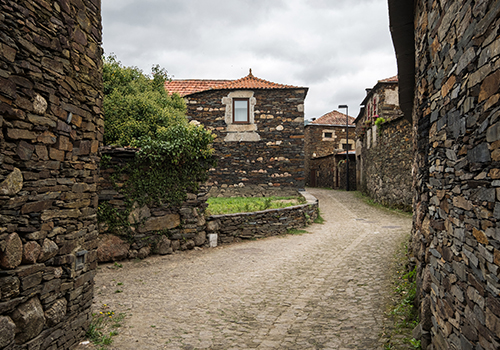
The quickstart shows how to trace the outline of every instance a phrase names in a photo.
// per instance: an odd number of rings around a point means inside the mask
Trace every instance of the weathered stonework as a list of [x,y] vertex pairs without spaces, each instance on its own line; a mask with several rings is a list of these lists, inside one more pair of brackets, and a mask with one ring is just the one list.
[[100,234],[97,252],[97,258],[99,262],[117,261],[129,258],[144,258],[151,254],[171,254],[176,250],[185,250],[206,244],[206,235],[205,230],[206,222],[204,214],[207,206],[206,201],[208,197],[204,186],[199,194],[187,193],[187,200],[178,207],[173,207],[167,204],[163,205],[147,205],[139,206],[136,201],[131,208],[127,208],[127,199],[115,189],[123,187],[129,175],[125,172],[117,178],[111,178],[117,169],[124,169],[127,163],[133,159],[138,149],[128,148],[102,147],[100,153],[108,158],[106,165],[102,165],[98,185],[99,205],[109,205],[117,211],[128,213],[127,222],[113,232],[109,232],[109,227],[104,220],[99,225]]
[[[403,118],[398,102],[398,88],[397,77],[379,81],[372,89],[368,89],[367,95],[362,103],[363,107],[356,120],[356,168],[357,188],[372,198],[377,202],[390,207],[411,211],[413,195],[413,183],[412,172],[413,158],[412,125]],[[379,117],[384,118],[385,122],[379,126],[375,125],[375,120]]]
[[[319,118],[314,120],[305,126],[305,155],[306,185],[313,187],[345,188],[345,179],[343,180],[344,186],[340,186],[342,181],[340,173],[339,163],[335,161],[336,155],[345,151],[347,142],[351,150],[355,150],[354,118],[349,117],[349,137],[346,132],[346,115],[336,111],[332,111]],[[356,182],[354,176],[354,181],[350,181],[350,189],[355,189]]]
[[[254,118],[249,125],[228,124],[226,112],[227,104],[226,98],[231,92],[227,90],[211,90],[185,96],[188,108],[187,115],[203,125],[215,135],[214,147],[218,160],[217,168],[210,170],[210,196],[229,196],[240,195],[244,196],[269,195],[278,192],[282,195],[294,195],[299,188],[304,188],[304,115],[302,106],[307,92],[306,88],[272,89],[267,90],[257,89],[250,92],[252,96],[251,103],[254,113]],[[237,94],[242,90],[237,90],[233,92]]]
[[[89,325],[93,291],[93,279],[97,264],[96,260],[97,226],[96,222],[98,165],[97,148],[103,136],[101,58],[101,29],[100,0],[69,0],[53,1],[1,0],[0,5],[0,270],[0,349],[70,349],[83,337]],[[77,268],[75,263],[78,252],[82,264]]]
[[[500,349],[500,165],[499,161],[500,73],[500,34],[500,1],[466,1],[462,2],[447,0],[416,1],[414,14],[404,11],[413,6],[413,1],[390,1],[391,23],[401,76],[405,76],[410,86],[402,85],[403,110],[413,111],[413,122],[415,135],[414,182],[416,193],[414,200],[414,222],[411,248],[417,260],[418,274],[418,303],[420,312],[422,349]],[[415,39],[415,64],[412,64],[411,46],[405,44]],[[411,77],[415,77],[415,84],[411,87]]]
[[244,239],[254,239],[286,234],[289,229],[293,229],[302,228],[310,224],[317,218],[319,206],[318,200],[307,192],[301,192],[308,203],[291,207],[276,209],[271,209],[255,212],[218,215],[213,215],[207,218],[207,236],[216,235],[218,244],[227,244],[240,241]]

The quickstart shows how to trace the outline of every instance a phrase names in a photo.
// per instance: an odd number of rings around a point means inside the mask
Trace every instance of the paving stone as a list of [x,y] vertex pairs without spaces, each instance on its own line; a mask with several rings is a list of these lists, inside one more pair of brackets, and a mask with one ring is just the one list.
[[[391,288],[389,269],[394,252],[411,230],[411,218],[392,214],[369,206],[355,199],[352,193],[310,189],[311,193],[319,198],[321,210],[327,223],[308,227],[309,234],[277,237],[220,246],[216,248],[178,252],[171,255],[156,256],[137,262],[123,262],[123,269],[101,269],[96,278],[95,308],[107,303],[116,313],[127,312],[124,326],[110,349],[159,349],[309,349],[380,349],[384,346],[381,336],[388,321],[383,314]],[[116,282],[121,282],[122,293],[114,293]]]

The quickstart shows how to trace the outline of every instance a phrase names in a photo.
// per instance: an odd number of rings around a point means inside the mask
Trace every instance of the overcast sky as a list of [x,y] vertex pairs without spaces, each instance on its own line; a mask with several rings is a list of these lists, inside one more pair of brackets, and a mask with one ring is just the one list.
[[306,119],[318,117],[337,108],[339,104],[348,104],[350,115],[356,117],[359,111],[359,106],[365,95],[365,88],[372,87],[377,81],[397,74],[396,60],[389,30],[387,0],[102,0],[103,34],[103,43],[105,54],[114,53],[125,66],[136,66],[149,73],[152,65],[159,64],[175,79],[238,79],[247,75],[250,67],[255,76],[273,82],[309,88],[305,106]]

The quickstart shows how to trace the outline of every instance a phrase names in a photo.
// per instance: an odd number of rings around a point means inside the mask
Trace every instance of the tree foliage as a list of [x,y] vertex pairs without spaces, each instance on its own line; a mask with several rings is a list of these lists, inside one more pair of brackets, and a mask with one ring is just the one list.
[[167,128],[174,125],[186,125],[187,121],[185,117],[185,104],[182,98],[176,94],[169,96],[164,88],[164,83],[168,77],[167,72],[157,65],[153,66],[151,76],[146,75],[136,67],[123,67],[115,56],[111,55],[104,58],[103,72],[104,90],[104,97],[103,110],[105,117],[105,125],[104,142],[108,145],[114,144],[124,146],[136,144],[139,138],[148,136],[154,139],[158,137],[159,128]]
[[[153,66],[151,75],[147,76],[135,67],[123,67],[115,56],[104,57],[103,77],[104,83],[104,101],[103,108],[105,124],[104,142],[108,145],[131,146],[140,148],[133,162],[117,170],[117,174],[126,174],[127,182],[123,187],[116,189],[124,196],[127,203],[126,218],[134,202],[146,204],[154,203],[162,205],[168,204],[177,205],[186,198],[186,192],[197,192],[198,182],[207,180],[209,168],[215,165],[212,146],[213,135],[202,126],[190,125],[185,115],[186,106],[182,98],[176,94],[169,96],[164,88],[165,81],[168,77],[166,71],[158,66]],[[106,220],[106,215],[100,215]]]

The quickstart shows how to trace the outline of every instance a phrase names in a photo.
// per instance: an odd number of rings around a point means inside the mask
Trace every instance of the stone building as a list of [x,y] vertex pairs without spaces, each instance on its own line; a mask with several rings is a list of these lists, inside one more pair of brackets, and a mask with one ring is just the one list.
[[93,281],[97,265],[96,256],[97,228],[96,223],[98,167],[98,148],[103,136],[102,99],[101,25],[100,0],[37,1],[19,0],[1,0],[0,5],[0,277],[0,349],[72,349],[85,334],[90,322],[93,291]]
[[[355,145],[354,118],[334,110],[309,123],[305,127],[305,166],[307,178],[307,185],[314,187],[321,187],[340,188],[340,176],[338,166],[338,162],[335,161],[335,155],[348,149],[353,151]],[[348,123],[349,133],[349,140],[347,143],[346,123]],[[349,183],[351,189],[355,189],[355,179]],[[354,158],[352,164],[354,164]]]
[[447,0],[389,0],[391,30],[398,60],[400,91],[400,104],[406,118],[412,120],[415,134],[414,182],[416,190],[414,200],[414,218],[411,249],[417,261],[417,297],[421,322],[414,334],[422,339],[422,349],[500,349],[500,103],[500,1],[486,0],[455,1]]
[[[356,121],[356,173],[357,189],[365,193],[381,204],[406,210],[411,210],[413,193],[412,188],[413,181],[412,177],[413,153],[412,130],[411,124],[403,118],[403,114],[399,107],[398,90],[398,80],[397,76],[378,81],[374,87],[367,90],[367,95],[361,103],[362,107]],[[383,118],[383,123],[374,123],[379,118]]]
[[187,105],[187,115],[192,121],[201,123],[216,136],[214,146],[218,159],[218,167],[210,170],[210,196],[252,196],[291,195],[304,186],[304,101],[308,88],[274,83],[255,77],[250,70],[249,76],[236,80],[173,80],[165,83],[166,90],[184,97]]

